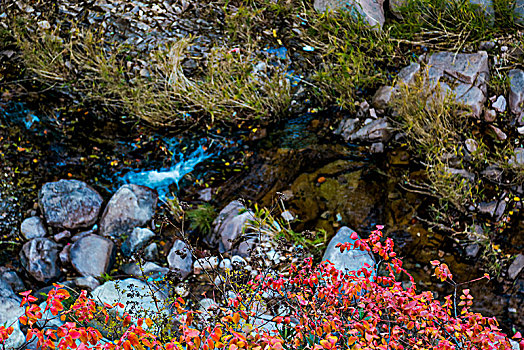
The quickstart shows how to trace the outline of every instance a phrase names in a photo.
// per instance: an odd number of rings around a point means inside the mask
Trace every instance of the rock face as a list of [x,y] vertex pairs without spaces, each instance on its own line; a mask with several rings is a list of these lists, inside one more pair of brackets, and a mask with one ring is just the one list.
[[158,198],[157,192],[147,187],[130,184],[121,187],[111,198],[105,209],[100,222],[100,231],[102,235],[119,238],[123,235],[128,234],[136,227],[145,225],[153,217]]
[[131,233],[126,240],[122,245],[122,253],[126,256],[130,256],[146,246],[149,242],[155,235],[152,231],[146,228],[135,228]]
[[524,111],[524,71],[519,69],[510,70],[508,75],[510,80],[509,106],[512,113],[518,116],[520,116]]
[[[118,308],[119,315],[122,316],[124,312],[128,312],[131,316],[136,317],[146,312],[157,313],[161,307],[163,313],[167,313],[167,309],[163,307],[167,297],[162,293],[157,291],[152,292],[147,284],[143,281],[131,278],[123,280],[106,282],[92,291],[92,295],[93,299],[104,303],[112,304],[118,302],[124,304],[124,308]],[[155,302],[155,298],[158,303]]]
[[28,272],[31,275],[37,280],[41,282],[48,282],[58,277],[60,273],[57,265],[58,251],[58,247],[56,243],[46,238],[35,238],[24,244],[20,253],[20,257],[22,265]]
[[77,180],[61,180],[57,182],[52,182],[44,184],[39,194],[39,201],[47,223],[54,227],[60,227],[68,229],[72,229],[91,226],[96,222],[103,202],[102,197],[92,188],[85,183]]
[[29,240],[34,238],[43,237],[46,235],[46,231],[44,225],[42,221],[39,217],[34,216],[26,219],[22,222],[21,227],[21,232],[24,237]]
[[358,15],[362,17],[366,23],[373,27],[377,26],[381,28],[385,20],[383,5],[384,0],[314,0],[314,7],[317,11],[322,12],[329,10],[335,11],[340,9],[349,11],[356,16]]
[[186,243],[181,240],[176,240],[173,245],[168,255],[167,259],[169,266],[169,268],[177,273],[178,277],[182,280],[186,278],[192,271],[193,260],[190,249],[187,247]]
[[214,227],[213,236],[210,240],[213,244],[218,241],[220,252],[232,251],[237,254],[247,256],[251,247],[253,246],[254,242],[253,240],[242,240],[237,246],[235,241],[243,234],[244,228],[248,221],[254,219],[253,213],[245,208],[245,206],[238,201],[232,201],[223,209],[221,211],[213,223]]
[[112,241],[106,238],[94,234],[90,234],[81,238],[72,245],[69,253],[71,262],[76,271],[83,276],[99,276],[109,271],[113,263],[114,257],[114,245]]
[[349,228],[344,226],[337,233],[330,242],[323,256],[322,261],[329,260],[339,270],[348,272],[351,271],[357,271],[362,268],[367,264],[369,265],[368,271],[372,272],[372,276],[376,275],[374,268],[375,268],[375,262],[373,257],[367,252],[353,249],[347,250],[341,253],[339,248],[336,248],[336,244],[349,242],[354,243],[356,240],[351,239],[351,235],[354,231]]

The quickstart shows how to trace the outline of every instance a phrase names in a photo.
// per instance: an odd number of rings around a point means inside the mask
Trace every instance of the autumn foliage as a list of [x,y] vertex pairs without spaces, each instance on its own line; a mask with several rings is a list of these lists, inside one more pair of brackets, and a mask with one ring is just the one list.
[[[512,349],[507,336],[500,332],[496,318],[485,317],[470,310],[474,300],[468,289],[461,289],[462,285],[455,282],[448,266],[438,261],[432,261],[436,277],[451,284],[456,291],[442,301],[436,300],[430,291],[418,292],[412,276],[402,268],[402,262],[393,251],[394,243],[390,238],[384,239],[379,227],[366,239],[339,245],[340,250],[356,249],[375,255],[377,267],[365,267],[358,271],[341,272],[329,262],[314,264],[310,257],[300,266],[292,266],[287,272],[278,274],[273,271],[264,271],[248,283],[247,291],[229,299],[228,305],[220,306],[210,314],[190,308],[182,298],[173,299],[168,307],[175,318],[168,318],[170,332],[168,338],[149,317],[135,318],[119,309],[125,307],[120,303],[99,305],[83,291],[70,306],[64,307],[64,301],[70,298],[69,292],[58,285],[48,294],[45,310],[41,310],[29,292],[21,293],[26,312],[19,321],[28,327],[27,341],[36,339],[38,348],[44,349],[165,350],[284,350],[388,349]],[[104,338],[99,330],[90,326],[92,320],[102,318],[106,323],[110,317],[115,317],[122,327],[117,338],[109,340]],[[54,329],[38,323],[46,310],[64,322],[60,327]],[[253,305],[265,301],[274,309],[271,318],[263,318]],[[0,327],[0,345],[13,333],[13,327]],[[524,342],[518,332],[514,337],[524,350]],[[482,276],[478,280],[490,277]]]

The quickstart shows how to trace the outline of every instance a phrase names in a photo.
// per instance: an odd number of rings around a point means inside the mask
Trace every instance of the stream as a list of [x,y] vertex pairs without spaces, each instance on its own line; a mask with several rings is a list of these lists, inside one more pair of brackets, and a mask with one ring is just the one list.
[[[226,132],[216,128],[201,132],[190,131],[174,136],[165,131],[151,129],[125,119],[119,122],[105,120],[88,110],[78,109],[73,111],[60,101],[48,101],[43,95],[36,98],[17,101],[6,99],[0,101],[0,167],[2,179],[0,189],[0,266],[18,266],[17,255],[22,243],[18,232],[21,220],[37,213],[38,190],[46,182],[62,179],[77,179],[85,181],[99,192],[107,201],[120,185],[128,182],[157,189],[162,202],[175,195],[178,199],[193,205],[208,201],[202,193],[212,193],[211,202],[218,210],[234,199],[241,198],[263,206],[272,206],[278,193],[291,193],[286,205],[299,219],[292,228],[297,232],[322,228],[330,238],[340,226],[347,225],[365,235],[378,224],[385,224],[385,232],[395,239],[397,250],[404,259],[404,267],[413,274],[421,289],[432,289],[442,297],[453,290],[433,278],[429,261],[436,259],[445,261],[460,283],[483,275],[473,258],[468,259],[459,245],[443,233],[429,228],[416,218],[430,203],[428,198],[402,190],[398,185],[409,166],[409,155],[402,148],[378,155],[370,155],[365,147],[346,144],[331,131],[332,120],[339,117],[337,111],[311,112],[294,117],[271,129],[252,128]],[[468,286],[476,298],[476,311],[496,316],[505,331],[524,329],[524,316],[519,312],[524,304],[522,279],[513,284],[494,280],[489,282],[481,281]]]

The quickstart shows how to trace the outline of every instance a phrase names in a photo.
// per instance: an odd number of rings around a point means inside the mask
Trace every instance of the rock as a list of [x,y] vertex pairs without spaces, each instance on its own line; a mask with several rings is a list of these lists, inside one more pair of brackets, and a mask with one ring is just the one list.
[[242,257],[238,255],[234,255],[231,259],[231,264],[234,269],[241,269],[247,266],[248,266],[247,261]]
[[474,153],[477,151],[478,147],[478,143],[476,140],[472,139],[466,139],[465,141],[465,145],[468,152],[470,153]]
[[489,126],[491,130],[492,130],[499,141],[503,141],[507,139],[507,136],[502,130],[495,126],[491,124]]
[[170,269],[175,271],[180,279],[183,280],[192,272],[192,268],[193,260],[190,249],[187,247],[186,243],[181,240],[176,240],[173,245],[168,255],[167,259]]
[[515,20],[517,23],[524,24],[524,0],[516,0],[515,6],[514,8]]
[[213,223],[214,227],[214,237],[210,241],[215,243],[218,239],[219,247],[219,251],[222,253],[229,251],[247,256],[254,243],[253,239],[242,240],[237,246],[237,242],[245,232],[245,227],[248,223],[249,220],[254,220],[253,213],[245,208],[239,201],[232,201],[223,209],[221,211]]
[[134,262],[127,264],[123,265],[121,269],[127,274],[137,278],[146,278],[151,281],[159,281],[164,280],[169,271],[170,268],[162,267],[152,262],[144,262],[141,266]]
[[524,112],[524,71],[519,69],[513,69],[509,71],[508,76],[510,80],[509,106],[512,113],[519,116]]
[[220,270],[225,271],[231,270],[232,268],[232,264],[230,259],[228,258],[226,258],[222,260],[219,265]]
[[35,238],[24,244],[20,253],[20,257],[22,265],[28,272],[33,277],[38,281],[46,283],[56,279],[60,274],[57,264],[58,252],[58,247],[56,243],[46,238]]
[[12,270],[4,270],[0,275],[0,279],[3,279],[11,287],[13,291],[17,293],[22,292],[27,290],[22,280],[18,275],[16,271]]
[[[9,337],[5,343],[3,345],[3,350],[17,350],[23,347],[26,343],[26,335],[22,331],[20,328],[20,323],[21,322],[17,321],[13,324],[13,332]],[[6,323],[10,324],[13,323],[14,320],[10,320]],[[0,324],[2,324],[1,321]]]
[[386,118],[380,118],[369,123],[361,128],[350,136],[350,141],[371,142],[384,142],[388,140],[390,136],[390,131],[389,124]]
[[496,120],[496,117],[497,115],[495,110],[490,109],[485,111],[483,115],[485,121],[489,123],[490,123]]
[[46,231],[44,225],[42,221],[39,217],[34,216],[24,220],[21,225],[20,231],[23,236],[28,240],[35,238],[43,237],[46,235]]
[[87,276],[85,277],[79,277],[74,280],[74,284],[78,287],[82,289],[87,289],[85,290],[91,291],[100,286],[100,283],[95,277],[91,276]]
[[466,54],[458,54],[451,52],[442,51],[431,54],[428,59],[428,66],[432,69],[440,71],[461,82],[472,85],[477,81],[481,73],[489,73],[488,56],[485,51],[479,51],[478,53]]
[[524,148],[517,148],[514,150],[514,154],[513,157],[509,160],[509,164],[519,166],[524,166]]
[[158,198],[157,192],[147,187],[130,184],[121,187],[111,198],[105,209],[100,222],[100,233],[105,236],[120,238],[124,235],[131,233],[135,227],[142,226],[151,220],[154,214]]
[[8,282],[1,278],[0,279],[0,325],[13,320],[24,314],[24,307],[20,307],[21,298],[16,295],[11,287]]
[[65,230],[53,236],[53,239],[57,242],[67,239],[71,237],[71,232],[67,230]]
[[416,75],[420,72],[420,68],[421,68],[420,64],[416,62],[412,62],[411,64],[405,67],[400,70],[397,76],[397,85],[400,84],[408,85],[412,84],[415,80]]
[[393,96],[394,88],[391,86],[387,86],[387,85],[379,88],[374,95],[372,99],[372,104],[375,108],[380,109],[384,109],[388,107],[391,100]]
[[212,274],[217,268],[219,264],[219,259],[215,256],[211,257],[207,257],[199,259],[196,260],[194,264],[193,269],[195,275],[198,275],[204,272],[207,272],[208,274]]
[[479,213],[485,214],[490,216],[492,217],[497,221],[501,218],[505,211],[507,204],[507,202],[503,199],[499,201],[483,202],[482,202],[478,204],[478,209]]
[[114,245],[112,241],[106,238],[94,234],[90,234],[73,243],[70,250],[70,259],[73,266],[78,273],[83,276],[99,276],[109,271],[114,261]]
[[356,240],[351,239],[351,235],[354,231],[344,225],[331,240],[323,256],[322,261],[328,260],[335,265],[334,267],[343,272],[357,271],[369,264],[368,271],[372,273],[372,276],[376,276],[374,258],[367,252],[353,249],[347,250],[341,253],[339,248],[336,248],[336,244],[349,242],[354,243]]
[[125,242],[123,243],[121,248],[124,255],[128,257],[132,255],[137,252],[149,243],[149,241],[156,235],[152,231],[146,228],[135,228],[129,235]]
[[122,316],[124,312],[128,312],[132,317],[137,318],[147,313],[160,314],[168,314],[167,308],[165,308],[166,294],[156,290],[151,290],[147,283],[137,279],[129,278],[124,280],[112,281],[107,282],[93,290],[91,294],[94,300],[104,303],[112,304],[118,302],[123,304],[125,308],[117,308],[118,315]]
[[350,141],[351,136],[356,130],[359,123],[359,119],[355,118],[344,118],[340,123],[338,127],[335,131],[334,133],[338,135],[341,135],[346,142]]
[[372,27],[378,26],[378,28],[381,28],[385,20],[383,5],[384,0],[314,0],[314,9],[322,13],[328,10],[336,11],[341,9],[349,11],[356,16],[361,15],[364,21]]
[[65,323],[60,320],[60,316],[62,313],[57,314],[59,315],[53,315],[51,311],[49,309],[45,311],[47,304],[47,302],[43,301],[45,302],[40,303],[39,306],[42,311],[42,318],[36,322],[37,326],[42,328],[45,329],[56,329],[64,324]]
[[103,201],[101,196],[92,188],[85,183],[77,180],[61,180],[57,182],[52,182],[44,184],[39,194],[39,203],[47,223],[54,227],[60,227],[68,229],[74,229],[93,225],[97,220]]
[[492,106],[497,112],[501,113],[505,112],[507,103],[506,104],[506,100],[504,96],[500,95],[492,105]]
[[523,254],[519,254],[513,261],[511,265],[509,266],[508,270],[508,274],[509,278],[513,280],[517,277],[524,267],[524,256]]
[[64,246],[64,248],[60,251],[59,255],[59,259],[62,265],[65,265],[71,263],[70,256],[70,250],[72,245],[70,244],[68,244]]
[[155,243],[150,243],[144,250],[144,259],[150,261],[155,261],[158,257],[158,245]]
[[374,154],[377,154],[384,153],[384,144],[381,142],[377,142],[379,143],[373,143],[370,148],[370,152]]

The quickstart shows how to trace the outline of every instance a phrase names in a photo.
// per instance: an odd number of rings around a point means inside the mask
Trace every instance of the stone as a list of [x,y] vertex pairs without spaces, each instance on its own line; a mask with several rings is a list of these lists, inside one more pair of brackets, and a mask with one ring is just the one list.
[[523,254],[519,254],[513,261],[511,265],[509,266],[508,270],[508,274],[509,278],[513,280],[513,279],[517,278],[517,277],[524,267],[524,256]]
[[219,265],[220,270],[225,271],[231,271],[232,267],[232,264],[230,259],[228,258],[226,258],[222,260]]
[[56,243],[46,238],[35,238],[24,244],[20,253],[20,257],[22,265],[32,277],[41,282],[49,282],[58,278],[60,273],[57,263],[58,253],[58,247]]
[[524,166],[524,148],[517,148],[514,150],[514,154],[513,157],[509,160],[509,164],[519,166]]
[[490,124],[489,127],[492,130],[499,141],[503,141],[507,139],[507,134],[505,133],[500,129],[492,124]]
[[127,274],[137,278],[146,278],[151,281],[157,281],[164,280],[169,271],[170,268],[162,267],[152,262],[144,262],[141,266],[135,262],[133,262],[128,264],[124,264],[121,269]]
[[20,230],[22,235],[28,240],[35,238],[43,237],[46,235],[46,231],[44,225],[42,221],[39,217],[34,216],[24,220],[21,225]]
[[17,296],[7,281],[0,277],[0,325],[13,320],[24,314],[24,307],[20,307],[21,298]]
[[53,239],[57,242],[67,239],[71,237],[71,232],[67,230],[65,230],[53,236]]
[[7,282],[14,292],[19,293],[27,290],[22,280],[18,275],[16,271],[12,270],[4,270],[0,275],[0,279],[2,279],[6,282]]
[[524,71],[519,69],[513,69],[509,71],[508,76],[510,80],[509,107],[512,113],[518,116],[524,112]]
[[497,221],[501,218],[504,213],[506,209],[507,203],[504,199],[503,199],[499,201],[483,202],[479,203],[477,208],[479,213],[488,215],[492,217]]
[[363,19],[369,26],[381,28],[385,21],[383,5],[384,0],[314,0],[314,9],[320,12],[342,10],[350,11],[350,13],[356,16],[362,16]]
[[59,227],[69,229],[73,229],[91,226],[97,221],[103,201],[102,197],[92,188],[84,182],[76,180],[59,180],[61,181],[47,183],[42,186],[39,195],[39,204],[44,214],[45,219],[48,224],[54,227]]
[[70,256],[70,250],[72,245],[70,244],[68,244],[64,246],[64,248],[60,251],[59,255],[59,259],[62,265],[65,265],[71,263]]
[[489,73],[488,54],[484,51],[479,51],[478,53],[466,54],[458,54],[451,52],[441,51],[443,52],[437,52],[430,55],[427,62],[429,67],[439,70],[453,78],[461,82],[471,85],[475,84],[480,73]]
[[483,116],[485,121],[489,123],[490,123],[496,120],[497,115],[495,110],[489,109],[487,110],[485,110]]
[[117,308],[117,312],[121,317],[126,311],[134,318],[142,317],[146,314],[168,314],[168,309],[165,305],[167,296],[162,292],[157,290],[152,290],[147,283],[137,279],[131,278],[127,279],[107,282],[96,288],[91,292],[93,299],[101,303],[113,304],[119,302],[123,304],[125,308]]
[[515,21],[520,24],[524,24],[524,0],[516,0],[515,7],[514,6]]
[[[23,347],[26,343],[26,336],[22,330],[20,328],[20,323],[21,322],[17,321],[13,324],[13,332],[9,337],[5,343],[3,345],[3,350],[17,350]],[[12,324],[14,320],[9,320],[8,324]],[[2,324],[1,321],[0,324]]]
[[338,127],[335,131],[334,133],[337,135],[341,135],[347,143],[350,139],[352,134],[356,131],[359,124],[360,123],[358,118],[344,118],[340,123]]
[[219,259],[215,256],[211,257],[207,257],[199,259],[196,260],[193,267],[193,271],[195,275],[199,275],[199,274],[207,272],[208,274],[212,274],[217,268],[219,264]]
[[95,234],[90,234],[78,240],[72,245],[69,253],[71,262],[76,271],[83,276],[99,276],[110,271],[109,270],[114,262],[115,253],[113,241]]
[[[346,273],[359,270],[369,264],[368,270],[372,276],[376,276],[374,259],[370,253],[368,252],[352,249],[347,250],[341,253],[339,248],[335,247],[339,243],[344,243],[348,242],[353,243],[357,240],[351,239],[351,235],[356,232],[345,226],[343,226],[331,240],[323,256],[322,261],[328,261],[334,264],[334,267],[339,270]],[[357,234],[358,239],[360,239]]]
[[497,112],[501,113],[505,112],[507,104],[507,102],[504,96],[500,95],[492,105],[492,106]]
[[242,257],[238,255],[234,255],[231,259],[231,264],[234,269],[240,269],[245,267],[248,266],[247,261]]
[[379,88],[376,92],[372,98],[372,106],[378,109],[384,109],[388,107],[390,102],[391,102],[392,96],[393,98],[394,87],[385,85]]
[[397,76],[397,84],[401,84],[408,85],[412,84],[415,80],[415,78],[420,71],[421,66],[420,65],[420,64],[416,62],[412,62],[411,64],[405,67],[400,70]]
[[144,250],[144,259],[150,261],[155,261],[158,257],[159,253],[158,252],[158,245],[155,243],[150,243]]
[[140,250],[148,244],[155,235],[152,231],[146,228],[135,228],[129,235],[125,242],[121,246],[122,252],[125,256],[129,257]]
[[380,118],[369,123],[365,125],[356,132],[350,136],[350,141],[371,142],[384,142],[388,140],[391,133],[389,125],[387,118]]
[[158,197],[157,192],[147,187],[131,184],[121,186],[110,200],[105,209],[100,222],[100,233],[105,236],[110,236],[116,238],[120,238],[124,235],[130,234],[134,228],[144,225],[152,219],[157,203]]
[[478,143],[476,140],[472,139],[466,139],[465,141],[465,145],[468,152],[470,153],[474,153],[477,151],[478,147]]
[[74,280],[74,284],[79,288],[84,289],[91,291],[100,286],[100,283],[95,277],[91,276],[87,276],[85,277],[79,277]]
[[173,245],[168,255],[167,259],[170,269],[176,272],[180,280],[184,280],[192,271],[193,259],[189,248],[186,243],[181,240],[176,240]]
[[253,239],[243,239],[239,244],[237,242],[245,232],[245,226],[248,224],[249,220],[254,220],[253,213],[245,208],[245,206],[236,200],[229,203],[226,207],[222,209],[213,223],[214,227],[214,237],[210,241],[214,242],[218,241],[219,247],[219,251],[222,253],[230,251],[234,253],[238,253],[247,256],[254,243]]
[[373,154],[377,154],[384,153],[384,148],[385,148],[383,143],[381,142],[377,142],[379,143],[373,143],[370,148],[370,152]]

